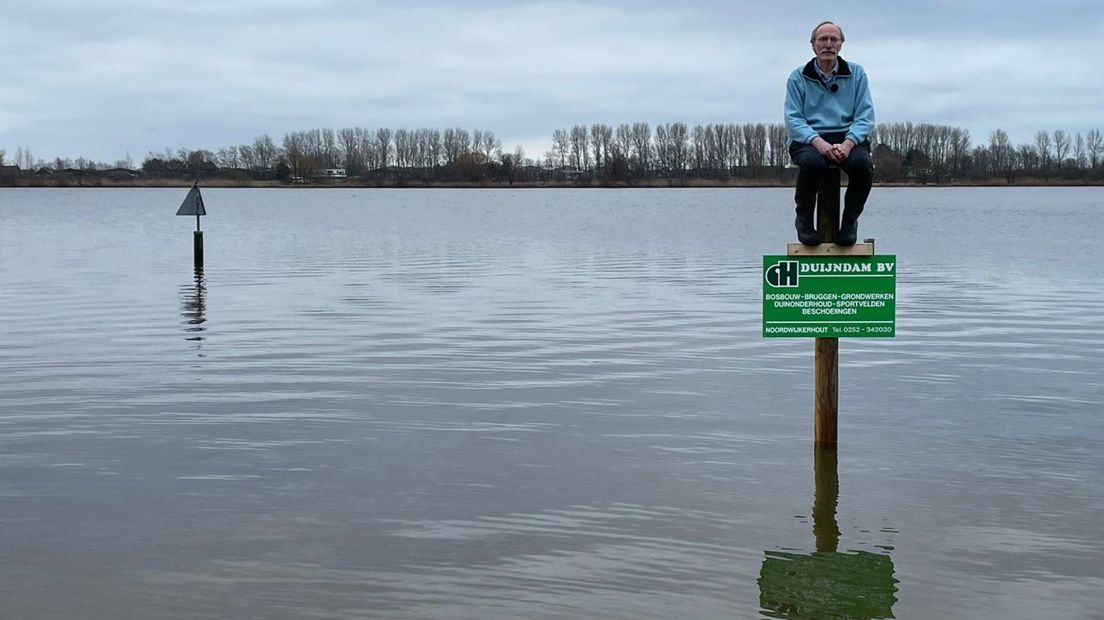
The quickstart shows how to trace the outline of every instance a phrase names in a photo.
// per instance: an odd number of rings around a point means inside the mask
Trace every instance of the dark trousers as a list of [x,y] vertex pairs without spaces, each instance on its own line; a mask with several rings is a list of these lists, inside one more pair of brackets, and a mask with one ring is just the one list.
[[[800,216],[812,218],[814,212],[819,186],[829,166],[829,161],[811,145],[794,142],[790,146],[790,156],[799,169],[795,193],[796,212]],[[843,220],[857,219],[862,212],[871,189],[873,180],[873,166],[870,154],[870,145],[867,139],[855,146],[844,161],[839,166],[848,176],[848,184],[844,199]],[[842,133],[827,133],[820,136],[831,144],[841,143],[847,135]]]

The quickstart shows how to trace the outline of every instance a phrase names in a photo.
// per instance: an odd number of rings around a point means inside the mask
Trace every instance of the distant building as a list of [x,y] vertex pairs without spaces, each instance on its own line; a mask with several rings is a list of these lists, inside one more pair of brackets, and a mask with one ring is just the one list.
[[324,169],[319,171],[316,176],[319,178],[330,179],[347,179],[346,169],[342,168],[332,168],[330,169]]
[[223,179],[242,180],[251,179],[253,175],[250,170],[242,168],[220,168],[218,172],[218,176]]
[[373,182],[398,181],[399,177],[398,172],[392,169],[384,167],[364,172],[361,176],[366,180]]
[[20,168],[16,165],[0,165],[0,184],[14,184],[18,179],[20,175]]
[[101,171],[99,172],[102,176],[113,180],[120,181],[131,180],[139,177],[140,173],[136,171],[125,168],[113,168]]

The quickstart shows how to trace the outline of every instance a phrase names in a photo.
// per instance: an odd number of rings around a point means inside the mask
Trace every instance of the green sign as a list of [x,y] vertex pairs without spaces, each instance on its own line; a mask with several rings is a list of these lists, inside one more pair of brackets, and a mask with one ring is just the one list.
[[763,256],[763,337],[894,337],[895,331],[896,256],[892,255],[877,256]]

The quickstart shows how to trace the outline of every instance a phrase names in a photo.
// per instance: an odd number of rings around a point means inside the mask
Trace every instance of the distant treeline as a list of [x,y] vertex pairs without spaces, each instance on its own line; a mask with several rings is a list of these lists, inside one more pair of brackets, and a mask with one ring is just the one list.
[[[600,124],[559,129],[552,133],[552,148],[544,155],[544,166],[556,169],[579,170],[598,180],[625,180],[651,178],[698,178],[721,179],[747,176],[780,178],[789,163],[787,134],[783,125],[758,123],[697,125],[691,128],[684,123],[656,124],[654,132],[646,122],[612,126]],[[870,137],[877,180],[884,182],[977,182],[997,179],[1012,183],[1025,178],[1104,181],[1104,140],[1099,129],[1073,135],[1063,130],[1036,132],[1034,142],[1012,146],[1007,133],[999,129],[991,133],[987,144],[973,145],[967,129],[945,125],[904,123],[880,123]]]
[[[148,154],[137,170],[128,157],[111,165],[83,159],[35,160],[29,148],[18,147],[13,161],[5,161],[6,151],[0,150],[0,183],[25,184],[28,179],[59,180],[101,176],[124,182],[135,179],[224,179],[230,181],[268,181],[288,183],[349,182],[397,184],[475,182],[573,183],[581,185],[653,184],[657,182],[718,181],[788,182],[792,177],[784,125],[764,123],[689,125],[677,122],[652,126],[647,123],[578,125],[552,132],[551,148],[541,157],[528,158],[520,146],[507,153],[493,131],[460,129],[316,129],[286,133],[279,144],[266,134],[251,143],[211,150],[183,148]],[[1061,130],[1036,132],[1033,142],[1012,145],[1005,130],[994,130],[985,144],[973,144],[968,130],[943,124],[879,123],[871,138],[878,182],[964,183],[987,182],[1104,182],[1104,140],[1099,130],[1073,134]]]

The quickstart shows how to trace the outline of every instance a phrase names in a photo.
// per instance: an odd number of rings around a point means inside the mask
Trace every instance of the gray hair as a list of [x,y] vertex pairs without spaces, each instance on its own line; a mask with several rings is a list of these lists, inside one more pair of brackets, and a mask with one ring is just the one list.
[[831,21],[823,21],[816,26],[812,31],[810,39],[811,43],[815,41],[816,37],[817,30],[821,27],[825,25],[831,25],[837,28],[840,34],[840,40],[841,42],[845,41],[845,37],[843,31],[838,25]]

